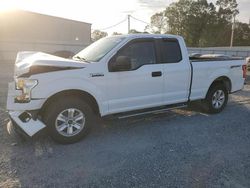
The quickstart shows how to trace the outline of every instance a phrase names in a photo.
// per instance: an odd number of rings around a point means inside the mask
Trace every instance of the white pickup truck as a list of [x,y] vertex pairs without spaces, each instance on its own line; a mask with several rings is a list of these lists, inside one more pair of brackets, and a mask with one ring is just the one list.
[[7,106],[12,124],[27,135],[32,136],[46,127],[53,140],[63,143],[73,143],[84,137],[93,122],[93,117],[113,115],[120,117],[126,117],[174,107],[183,107],[191,101],[201,100],[209,113],[217,113],[223,110],[228,100],[228,94],[242,89],[246,76],[246,69],[245,60],[241,59],[205,58],[198,58],[190,59],[183,38],[179,36],[169,35],[156,35],[141,34],[137,35],[123,35],[104,38],[92,44],[77,54],[71,59],[66,59],[39,52],[19,52],[16,59],[14,77],[15,81],[9,84]]

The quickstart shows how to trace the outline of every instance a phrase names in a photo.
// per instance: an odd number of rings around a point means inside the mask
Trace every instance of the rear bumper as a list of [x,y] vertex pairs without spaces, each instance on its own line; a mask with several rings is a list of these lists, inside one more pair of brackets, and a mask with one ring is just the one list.
[[44,123],[39,120],[38,119],[34,120],[31,114],[27,112],[23,111],[9,111],[9,116],[11,120],[16,127],[17,130],[23,134],[30,137],[34,136],[34,135],[46,127]]

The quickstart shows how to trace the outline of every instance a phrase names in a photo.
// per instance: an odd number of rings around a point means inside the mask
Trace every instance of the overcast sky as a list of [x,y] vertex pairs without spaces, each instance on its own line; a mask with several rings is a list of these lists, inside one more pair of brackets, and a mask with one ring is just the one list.
[[[150,17],[155,13],[165,9],[170,3],[177,1],[178,0],[107,0],[103,1],[99,0],[0,0],[0,12],[15,8],[19,8],[32,11],[66,18],[92,23],[92,29],[103,29],[113,25],[125,19],[128,14],[130,14],[135,17],[146,22],[150,22]],[[240,13],[237,17],[237,19],[243,22],[249,23],[250,15],[250,0],[237,0],[239,7]],[[117,26],[110,29],[104,30],[110,33],[116,31],[124,33],[128,32],[127,31],[127,22],[123,22],[123,23]],[[134,29],[143,31],[146,24],[132,19],[131,22],[131,28]],[[215,2],[215,0],[207,0],[210,1]]]

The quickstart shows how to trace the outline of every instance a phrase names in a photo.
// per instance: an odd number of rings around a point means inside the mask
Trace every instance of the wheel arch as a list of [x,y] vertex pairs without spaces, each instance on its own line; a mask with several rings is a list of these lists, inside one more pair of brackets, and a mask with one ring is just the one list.
[[71,96],[78,97],[88,103],[89,105],[92,109],[95,114],[100,115],[100,109],[98,103],[94,97],[89,93],[85,91],[81,90],[74,89],[70,89],[68,90],[64,90],[56,93],[49,97],[44,103],[39,111],[40,116],[41,115],[45,114],[44,113],[51,103],[56,100],[60,97],[64,97]]
[[207,91],[208,94],[209,91],[214,85],[219,84],[223,84],[225,86],[229,93],[231,92],[232,87],[232,83],[230,79],[231,78],[229,78],[226,76],[221,76],[217,78],[210,84],[210,85]]

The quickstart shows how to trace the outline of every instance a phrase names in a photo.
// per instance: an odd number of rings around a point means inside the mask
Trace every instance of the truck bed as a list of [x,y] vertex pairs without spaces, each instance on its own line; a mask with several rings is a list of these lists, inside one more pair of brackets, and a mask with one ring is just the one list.
[[[205,98],[207,92],[212,82],[223,75],[229,79],[230,81],[231,88],[230,93],[242,89],[243,83],[244,83],[244,79],[242,76],[242,66],[244,62],[243,58],[195,58],[195,60],[191,60],[190,62],[192,66],[193,73],[192,78],[192,85],[191,90],[190,99],[193,100],[201,98]],[[213,64],[213,66],[210,65]]]

